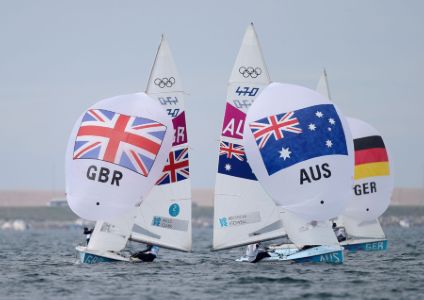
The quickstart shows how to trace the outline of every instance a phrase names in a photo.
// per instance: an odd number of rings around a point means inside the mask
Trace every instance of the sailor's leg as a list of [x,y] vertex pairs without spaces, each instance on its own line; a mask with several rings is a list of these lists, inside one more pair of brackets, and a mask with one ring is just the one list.
[[268,252],[262,251],[258,253],[256,257],[252,262],[251,260],[251,263],[255,263],[258,262],[263,259],[267,257],[270,257],[270,254]]

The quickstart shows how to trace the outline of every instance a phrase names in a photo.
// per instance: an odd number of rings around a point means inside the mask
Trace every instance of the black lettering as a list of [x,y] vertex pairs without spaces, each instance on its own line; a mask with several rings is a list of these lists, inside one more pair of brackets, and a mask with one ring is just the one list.
[[111,180],[111,185],[114,185],[115,180],[116,181],[116,185],[119,186],[119,180],[121,180],[123,176],[123,175],[120,171],[116,171],[116,169],[113,174],[112,181]]
[[109,178],[108,175],[110,174],[110,170],[106,168],[102,167],[100,169],[98,181],[103,183],[107,182]]
[[305,169],[301,169],[300,172],[300,184],[303,185],[303,182],[306,181],[310,183],[311,181],[308,175],[308,174]]
[[368,183],[364,183],[362,187],[363,187],[363,194],[369,194],[368,187]]
[[360,186],[361,187],[360,185],[354,185],[354,191],[355,195],[356,195],[358,196],[362,194],[361,190]]
[[89,180],[94,180],[96,179],[96,175],[97,167],[93,165],[91,166],[87,169],[87,171],[86,175]]
[[311,174],[312,179],[315,181],[316,181],[321,179],[321,173],[320,168],[317,164],[315,167],[317,171],[316,177],[314,171],[313,167],[309,167]]
[[376,186],[376,182],[371,182],[370,185],[371,193],[373,193],[377,192]]
[[324,170],[323,175],[326,179],[327,178],[331,177],[331,170],[329,169],[329,165],[328,163],[324,163],[322,166],[323,172]]

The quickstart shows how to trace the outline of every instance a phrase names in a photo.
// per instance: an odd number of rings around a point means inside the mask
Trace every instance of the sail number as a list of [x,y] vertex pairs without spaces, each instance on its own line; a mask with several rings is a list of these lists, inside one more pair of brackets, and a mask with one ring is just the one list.
[[256,95],[259,90],[259,88],[242,87],[238,86],[235,92],[238,96],[249,96],[251,97],[256,96]]
[[167,96],[169,97],[158,97],[159,102],[163,105],[176,105],[178,102],[178,98],[176,97],[171,97]]
[[166,109],[167,113],[174,118],[177,116],[180,110],[181,109],[176,108],[178,109]]

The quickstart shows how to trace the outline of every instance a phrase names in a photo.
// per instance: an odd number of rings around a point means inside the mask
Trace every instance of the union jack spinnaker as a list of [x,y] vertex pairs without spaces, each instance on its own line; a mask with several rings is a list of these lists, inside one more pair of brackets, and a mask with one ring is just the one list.
[[92,106],[77,120],[70,136],[66,153],[66,192],[69,205],[76,214],[85,219],[92,220],[109,220],[126,213],[142,202],[158,179],[160,175],[172,145],[174,131],[171,119],[157,102],[144,93],[137,93],[109,98],[98,102]]

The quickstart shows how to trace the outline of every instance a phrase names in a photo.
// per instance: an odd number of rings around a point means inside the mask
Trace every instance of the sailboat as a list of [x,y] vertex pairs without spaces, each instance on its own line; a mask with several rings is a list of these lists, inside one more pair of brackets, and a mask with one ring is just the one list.
[[213,240],[213,250],[220,250],[249,244],[265,240],[274,239],[285,235],[278,210],[273,201],[263,189],[248,164],[243,145],[243,131],[246,114],[252,104],[261,92],[270,82],[270,78],[256,33],[252,22],[247,28],[228,83],[225,113],[221,133],[219,149],[219,158],[214,195]]
[[[216,179],[214,205],[213,244],[213,250],[220,250],[278,238],[288,235],[293,244],[286,244],[275,247],[263,261],[277,260],[330,262],[339,263],[343,261],[343,252],[336,239],[328,221],[306,221],[281,206],[277,206],[270,194],[266,192],[253,171],[246,155],[244,135],[246,131],[246,115],[268,85],[270,81],[253,23],[247,29],[231,75],[228,89],[225,115],[221,134],[218,170]],[[236,261],[251,262],[248,257],[243,256]],[[302,247],[310,245],[322,245],[301,251]]]
[[393,189],[393,180],[390,167],[389,155],[381,135],[376,129],[367,123],[361,120],[353,118],[347,118],[352,133],[355,151],[355,180],[353,188],[354,194],[345,211],[336,221],[338,226],[343,226],[347,235],[347,239],[339,243],[348,250],[353,251],[363,250],[364,251],[378,251],[387,250],[388,242],[378,219],[388,207]]
[[[353,148],[348,127],[341,113],[330,101],[316,92],[303,87],[287,84],[273,83],[264,89],[247,113],[243,139],[249,164],[263,187],[281,209],[281,218],[289,239],[295,245],[289,249],[285,246],[277,248],[268,260],[280,260],[341,263],[343,259],[343,248],[340,247],[328,220],[337,215],[343,210],[350,199],[353,170],[352,152]],[[247,262],[247,257],[240,259]]]
[[[363,121],[353,118],[347,118],[347,119],[353,138],[355,154],[355,180],[353,188],[354,193],[352,198],[343,214],[333,221],[337,226],[336,230],[344,230],[347,236],[346,240],[339,242],[346,249],[352,251],[379,251],[387,249],[388,243],[380,223],[378,219],[389,206],[391,194],[393,190],[393,179],[390,170],[388,153],[382,137],[375,128]],[[327,74],[326,70],[324,69],[317,86],[316,90],[324,96],[331,100]]]
[[184,102],[184,92],[181,78],[175,65],[169,45],[166,39],[163,35],[161,40],[148,82],[146,93],[160,105],[162,110],[172,119],[173,141],[161,173],[157,177],[154,185],[147,197],[127,214],[109,221],[97,221],[93,234],[87,246],[80,246],[76,248],[80,255],[81,262],[90,264],[100,262],[118,261],[139,262],[139,260],[133,258],[129,252],[124,250],[128,241],[158,245],[171,249],[186,251],[191,251],[191,187],[189,173],[188,149]]

